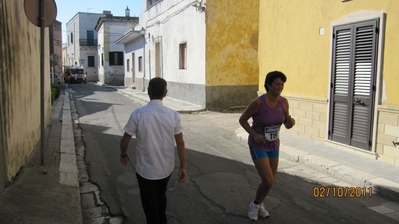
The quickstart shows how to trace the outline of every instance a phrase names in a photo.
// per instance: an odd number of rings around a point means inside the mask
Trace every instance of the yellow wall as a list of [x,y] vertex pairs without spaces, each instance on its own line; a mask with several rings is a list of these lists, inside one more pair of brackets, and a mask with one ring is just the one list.
[[[40,33],[40,29],[29,22],[23,10],[23,0],[0,0],[0,45],[0,117],[1,121],[0,134],[0,153],[4,154],[6,178],[9,182],[14,177],[29,156],[40,139]],[[49,122],[51,110],[50,95],[50,81],[49,48],[48,29],[46,29],[45,36],[45,44],[46,42],[45,55],[45,125]]]
[[[382,91],[386,97],[382,104],[399,106],[399,89],[397,85],[399,81],[397,60],[399,53],[399,42],[397,38],[399,31],[399,0],[353,0],[345,3],[340,0],[268,0],[260,2],[259,45],[259,91],[264,92],[263,86],[265,75],[272,70],[279,70],[285,73],[288,79],[283,94],[317,98],[328,98],[332,34],[332,22],[361,10],[379,12],[385,12],[387,16],[385,36],[385,48],[383,65],[384,69],[384,75],[383,80],[386,86]],[[326,34],[320,36],[319,31],[323,26]]]
[[256,85],[258,81],[258,61],[257,63],[258,39],[259,9],[259,0],[240,1],[214,0],[208,0],[206,10],[206,86],[249,85]]

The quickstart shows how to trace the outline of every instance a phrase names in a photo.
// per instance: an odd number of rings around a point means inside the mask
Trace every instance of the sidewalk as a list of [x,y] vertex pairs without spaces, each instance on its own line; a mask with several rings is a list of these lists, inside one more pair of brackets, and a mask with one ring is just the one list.
[[[181,113],[188,113],[204,111],[205,109],[199,105],[194,104],[184,101],[166,96],[163,100],[164,105]],[[144,105],[148,103],[150,99],[149,98],[148,93],[143,91],[126,87],[120,86],[108,86],[106,87],[112,88],[124,95],[139,103]],[[97,84],[100,85],[105,86],[107,85]]]
[[[327,173],[336,178],[353,184],[353,187],[371,187],[374,192],[379,194],[394,201],[399,201],[399,166],[392,165],[363,155],[360,153],[349,152],[329,145],[286,132],[280,132],[281,145],[280,156],[289,160],[302,163],[313,168]],[[197,105],[167,97],[163,100],[165,105],[179,112],[196,112],[206,110]],[[147,93],[142,91],[124,87],[108,86],[140,103],[145,104],[149,101]],[[237,139],[246,143],[248,135],[244,129],[238,128],[235,132]]]
[[27,223],[35,223],[46,224],[63,223],[67,224],[74,223],[78,224],[82,222],[82,212],[78,179],[78,172],[76,164],[74,137],[72,125],[69,94],[66,90],[58,99],[53,102],[52,109],[52,114],[50,124],[46,127],[45,134],[46,146],[45,144],[43,166],[41,166],[41,148],[39,143],[37,145],[25,164],[20,170],[11,184],[0,192],[0,224]]

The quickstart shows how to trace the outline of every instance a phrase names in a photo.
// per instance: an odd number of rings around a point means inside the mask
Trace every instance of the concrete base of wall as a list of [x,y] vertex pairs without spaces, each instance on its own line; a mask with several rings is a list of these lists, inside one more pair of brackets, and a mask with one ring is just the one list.
[[218,110],[240,108],[245,108],[253,99],[257,97],[258,85],[247,85],[245,86],[210,86],[206,87],[206,108],[210,110]]
[[295,119],[296,123],[294,127],[287,132],[292,133],[315,140],[322,142],[327,138],[327,134],[328,124],[327,119],[328,107],[328,103],[327,99],[311,98],[306,97],[290,96],[281,94],[288,99],[290,110],[290,115]]
[[89,77],[89,74],[86,78],[87,81],[90,82],[94,82],[99,80],[98,76],[96,75],[90,75]]
[[124,86],[136,86],[136,84],[133,79],[132,77],[124,77]]
[[122,75],[106,74],[104,78],[104,84],[116,86],[124,86],[124,75]]
[[256,97],[257,85],[243,86],[217,86],[205,87],[204,85],[194,84],[185,84],[173,82],[168,82],[168,96],[185,101],[202,106],[210,110],[221,110],[235,108],[244,108]]
[[[371,152],[337,142],[328,140],[328,118],[327,114],[329,105],[327,99],[321,99],[293,96],[284,96],[288,99],[290,106],[290,115],[296,120],[296,124],[293,128],[288,130],[284,128],[282,130],[305,137],[310,139],[319,141],[334,147],[351,152],[360,154],[367,157],[384,161],[385,162],[399,166],[399,153],[396,147],[392,143],[392,141],[397,141],[399,130],[398,120],[399,122],[399,108],[379,106],[377,118],[378,117],[376,134],[372,141],[373,142]],[[259,92],[258,95],[264,94],[264,92]]]
[[168,93],[167,95],[173,98],[179,99],[185,101],[205,107],[205,87],[204,85],[194,84],[182,83],[172,82],[168,82]]

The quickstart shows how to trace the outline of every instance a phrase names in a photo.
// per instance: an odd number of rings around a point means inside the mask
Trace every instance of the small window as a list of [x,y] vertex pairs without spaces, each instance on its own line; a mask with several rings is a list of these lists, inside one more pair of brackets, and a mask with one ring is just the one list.
[[130,59],[127,59],[126,66],[127,64],[126,68],[127,66],[127,72],[129,72],[130,68]]
[[93,56],[88,56],[88,67],[95,67],[95,57]]
[[70,42],[73,43],[73,33],[71,33],[70,36]]
[[151,8],[151,7],[161,1],[162,0],[147,0],[147,9]]
[[138,71],[141,72],[142,72],[142,56],[138,57]]
[[101,57],[101,65],[104,66],[104,60],[103,56],[104,56],[102,52]]
[[109,52],[109,65],[112,66],[123,66],[123,52]]
[[187,44],[185,43],[183,43],[179,45],[179,69],[187,69]]

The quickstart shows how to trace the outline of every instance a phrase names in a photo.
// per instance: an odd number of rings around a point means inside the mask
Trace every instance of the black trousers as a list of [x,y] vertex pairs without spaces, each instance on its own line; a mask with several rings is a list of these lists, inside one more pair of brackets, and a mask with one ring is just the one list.
[[149,180],[144,178],[136,173],[137,178],[139,186],[142,205],[144,212],[146,216],[147,224],[167,224],[166,209],[167,203],[166,192],[169,179],[171,175],[163,179],[155,180]]

